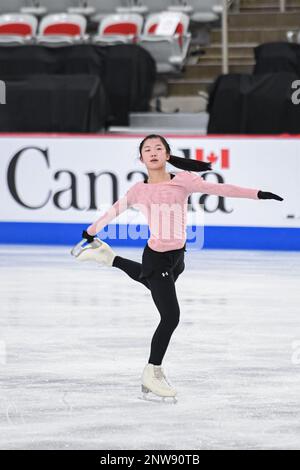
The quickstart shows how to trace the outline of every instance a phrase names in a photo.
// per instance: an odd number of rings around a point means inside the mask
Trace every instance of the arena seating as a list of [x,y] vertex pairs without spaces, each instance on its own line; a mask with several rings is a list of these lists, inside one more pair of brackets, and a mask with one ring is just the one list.
[[[190,1],[170,0],[143,0],[136,2],[129,0],[88,0],[87,5],[92,8],[80,11],[81,2],[77,0],[42,0],[34,18],[35,26],[31,34],[15,39],[6,33],[0,34],[1,49],[5,49],[4,45],[15,45],[26,46],[21,54],[24,68],[20,67],[16,76],[12,74],[12,79],[22,80],[22,72],[26,70],[26,87],[32,93],[30,78],[39,73],[48,76],[46,92],[53,78],[59,94],[61,86],[67,86],[68,81],[77,70],[99,78],[98,91],[94,95],[94,100],[106,91],[109,102],[101,119],[103,128],[109,120],[115,125],[126,125],[129,120],[129,112],[139,112],[148,111],[157,72],[162,74],[161,81],[165,80],[169,75],[178,77],[178,73],[184,70],[192,37],[189,29],[191,21],[204,23],[217,20],[218,16],[213,7],[221,2],[217,0]],[[4,12],[13,8],[17,11],[25,7],[34,14],[34,3],[29,0],[2,0],[0,8]],[[8,49],[1,55],[0,74],[8,64],[10,72],[16,66],[10,61]],[[86,46],[88,64],[78,57],[78,65],[74,62],[77,54],[73,48]],[[119,61],[121,70],[128,66],[131,73],[122,74],[114,79]],[[131,51],[128,48],[124,54],[112,46],[141,46]],[[59,74],[64,70],[65,79],[55,81],[55,75]],[[126,13],[117,13],[118,8],[123,8],[134,7]],[[9,90],[21,90],[10,83]],[[62,63],[67,55],[68,64],[64,67]],[[94,107],[94,103],[86,103],[87,108]],[[38,49],[27,49],[28,45],[36,46]],[[83,49],[78,49],[78,56],[83,55]],[[102,46],[105,58],[101,57],[100,50]],[[135,92],[132,91],[133,84],[139,89]],[[109,54],[106,50],[107,46],[112,50]],[[70,48],[70,56],[66,52],[66,48]],[[102,66],[105,61],[105,75]],[[80,90],[80,79],[77,84]],[[36,83],[36,78],[31,83]],[[2,122],[6,119],[4,115]]]
[[[147,13],[153,13],[171,9],[184,12],[192,15],[192,20],[196,21],[205,22],[215,21],[219,16],[214,9],[216,5],[220,6],[223,0],[140,0],[137,4],[141,7],[146,7]],[[116,12],[118,7],[127,7],[136,3],[131,0],[88,0],[87,5],[94,8],[98,17],[108,14]],[[80,0],[40,0],[40,5],[46,9],[48,13],[67,12],[70,7],[77,7],[81,4]],[[4,12],[19,11],[23,7],[28,8],[31,2],[28,0],[1,0],[0,10]]]
[[93,41],[98,44],[107,44],[130,43],[135,43],[140,35],[142,30],[143,22],[143,18],[141,15],[132,13],[133,14],[119,14],[109,15],[103,18],[99,25],[98,34],[93,37]]
[[157,68],[158,72],[168,72],[182,66],[187,55],[188,48],[190,43],[191,35],[188,30],[189,22],[189,18],[186,14],[178,12],[161,12],[163,13],[153,14],[148,17],[145,24],[144,33],[139,39],[139,44],[150,52],[157,64]]
[[191,20],[197,22],[202,23],[206,23],[216,21],[218,18],[218,14],[214,10],[215,5],[219,6],[221,2],[217,0],[200,0],[202,1],[194,0],[189,0],[186,2],[178,2],[184,5],[186,3],[192,8],[191,13]]
[[[107,15],[98,20],[97,34],[87,34],[87,20],[83,15],[68,13],[48,14],[40,19],[38,35],[35,35],[37,27],[37,19],[32,15],[18,14],[2,17],[7,21],[16,18],[23,21],[20,26],[11,23],[9,31],[4,28],[0,38],[0,44],[25,44],[29,39],[34,43],[46,46],[58,47],[87,42],[100,45],[127,44],[133,43],[139,45],[148,51],[155,60],[158,73],[166,73],[176,71],[181,69],[186,59],[191,39],[189,28],[190,19],[188,15],[179,11],[165,11],[157,13],[149,14],[144,19],[142,15],[136,13]],[[27,25],[27,32],[32,31],[30,37],[20,34],[13,38],[9,32],[17,29],[24,31],[23,23]]]
[[84,16],[75,14],[62,13],[60,14],[53,14],[43,17],[39,26],[39,34],[36,38],[37,43],[47,45],[64,45],[73,44],[74,41],[82,39],[85,33],[87,20]]

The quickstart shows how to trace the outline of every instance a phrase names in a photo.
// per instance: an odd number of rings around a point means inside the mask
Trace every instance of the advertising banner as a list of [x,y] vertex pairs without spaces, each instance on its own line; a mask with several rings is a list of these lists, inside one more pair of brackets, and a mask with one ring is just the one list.
[[[93,222],[124,194],[135,182],[144,181],[147,175],[147,169],[139,159],[138,147],[144,136],[66,135],[2,135],[0,139],[1,156],[0,161],[0,243],[13,243],[71,244],[80,239],[81,231]],[[275,193],[283,197],[284,201],[231,198],[193,193],[188,200],[188,230],[197,224],[205,226],[204,248],[246,248],[300,250],[299,234],[300,224],[300,138],[256,137],[166,136],[174,155],[211,162],[213,171],[201,175],[208,182],[231,184]],[[144,216],[135,209],[130,208],[110,223],[120,225],[147,225]],[[117,239],[111,242],[116,245],[145,245],[145,238],[141,240]],[[167,163],[167,171],[174,173],[182,171]]]

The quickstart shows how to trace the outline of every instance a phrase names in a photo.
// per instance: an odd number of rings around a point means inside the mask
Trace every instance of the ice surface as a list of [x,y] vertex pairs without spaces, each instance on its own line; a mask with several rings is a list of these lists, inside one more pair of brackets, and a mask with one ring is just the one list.
[[[178,391],[178,404],[168,404],[140,401],[140,379],[143,368],[148,360],[151,337],[159,321],[159,316],[149,291],[117,268],[102,267],[91,263],[80,263],[70,256],[70,247],[30,247],[1,245],[0,250],[0,449],[300,449],[300,252],[229,251],[207,250],[186,252],[186,269],[175,284],[181,308],[181,321],[172,338],[162,365],[168,378]],[[116,248],[118,254],[141,262],[142,249]]]

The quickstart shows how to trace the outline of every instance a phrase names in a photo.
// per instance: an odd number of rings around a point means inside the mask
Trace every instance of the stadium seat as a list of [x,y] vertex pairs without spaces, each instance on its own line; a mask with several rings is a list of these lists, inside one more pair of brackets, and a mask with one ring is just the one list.
[[51,14],[46,16],[41,20],[39,28],[39,34],[36,39],[38,44],[60,46],[76,43],[82,41],[85,37],[86,25],[87,21],[85,17],[77,14],[60,13],[58,14]]
[[93,37],[93,42],[100,44],[122,44],[134,43],[140,35],[142,30],[143,22],[143,17],[138,14],[133,13],[131,14],[115,14],[106,16],[100,23],[98,30],[98,34]]
[[139,37],[139,45],[145,48],[155,58],[158,73],[162,73],[175,71],[181,68],[186,58],[191,38],[191,34],[188,30],[189,22],[189,18],[186,14],[178,12],[161,12],[163,13],[151,14],[146,20],[143,34]]
[[32,15],[25,14],[19,13],[10,13],[8,14],[0,15],[0,44],[5,46],[10,45],[17,45],[24,44],[32,39],[36,32],[38,22],[36,17]]
[[174,0],[141,0],[139,4],[144,5],[148,8],[149,13],[158,13],[162,11],[167,11],[168,7],[175,3]]
[[124,10],[123,12],[119,12],[117,9],[125,3],[127,6],[127,0],[125,2],[122,0],[89,0],[89,5],[93,5],[95,7],[96,11],[91,17],[92,22],[100,23],[106,16],[115,14],[117,13],[124,13]]

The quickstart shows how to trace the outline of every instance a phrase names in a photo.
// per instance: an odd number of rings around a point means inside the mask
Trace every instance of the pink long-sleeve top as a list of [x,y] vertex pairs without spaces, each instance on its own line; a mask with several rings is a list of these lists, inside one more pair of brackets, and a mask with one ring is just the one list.
[[158,183],[151,183],[139,182],[135,184],[127,191],[125,195],[114,203],[112,207],[87,228],[87,232],[91,235],[95,235],[100,231],[116,217],[130,207],[137,209],[143,213],[148,223],[150,231],[150,237],[147,243],[151,249],[161,252],[182,248],[186,240],[187,206],[188,196],[193,193],[200,192],[205,194],[240,198],[259,199],[257,195],[258,189],[247,188],[229,184],[215,183],[207,182],[200,176],[190,171],[181,171],[174,175],[172,174],[170,180]]

